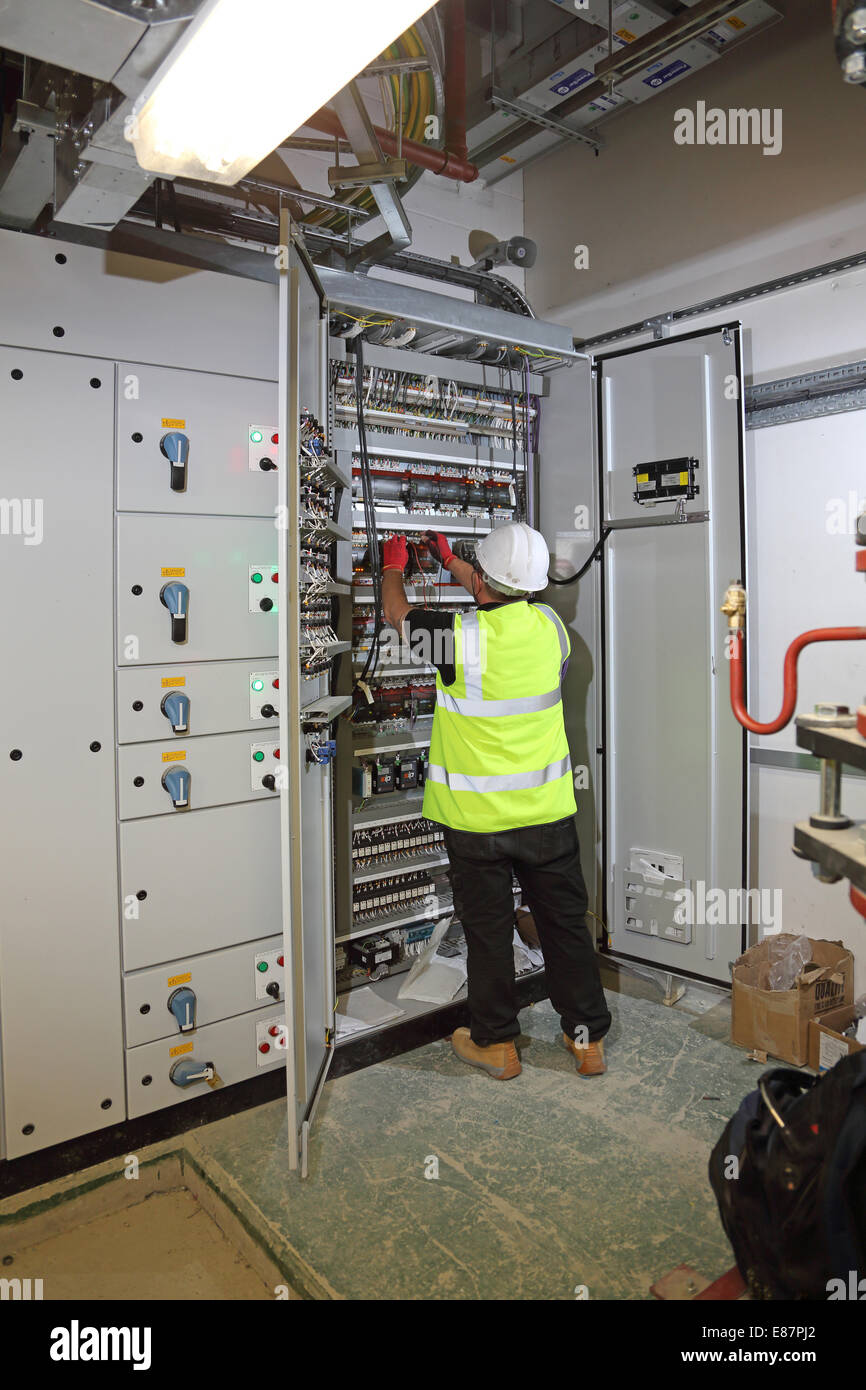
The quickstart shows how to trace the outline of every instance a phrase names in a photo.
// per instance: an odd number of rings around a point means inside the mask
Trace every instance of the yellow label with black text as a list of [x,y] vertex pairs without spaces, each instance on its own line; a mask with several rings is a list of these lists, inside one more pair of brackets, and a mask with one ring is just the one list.
[[175,676],[171,677],[163,677],[161,680],[161,684],[162,688],[179,687],[185,686],[185,676]]
[[181,577],[185,577],[185,567],[161,567],[161,576],[164,578]]
[[727,16],[726,21],[734,30],[740,30],[747,27],[747,23],[737,16]]
[[192,977],[190,972],[168,978],[167,983],[167,987],[176,987],[190,982]]
[[193,1041],[185,1044],[176,1046],[170,1049],[169,1057],[175,1057],[193,1051],[194,1045]]
[[629,43],[635,41],[636,36],[626,29],[624,28],[615,31],[618,37],[620,37],[624,42]]
[[649,480],[649,474],[638,474],[636,481],[639,483],[643,483]]
[[183,750],[162,752],[162,762],[171,762],[181,760],[185,760],[187,751]]
[[684,471],[680,473],[680,485],[687,485],[689,481],[689,477],[688,472]]
[[182,419],[162,418],[161,423],[163,428],[169,428],[186,429],[186,421]]

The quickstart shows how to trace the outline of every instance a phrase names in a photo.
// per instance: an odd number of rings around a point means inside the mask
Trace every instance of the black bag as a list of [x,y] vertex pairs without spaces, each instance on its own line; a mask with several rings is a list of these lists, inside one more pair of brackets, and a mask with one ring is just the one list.
[[[817,1078],[786,1067],[767,1071],[727,1124],[709,1159],[709,1177],[738,1267],[754,1299],[827,1299],[834,1290],[837,1297],[856,1297],[859,1279],[865,1280],[858,1296],[866,1297],[866,1050],[844,1058]],[[827,1287],[832,1279],[842,1279],[848,1294]]]

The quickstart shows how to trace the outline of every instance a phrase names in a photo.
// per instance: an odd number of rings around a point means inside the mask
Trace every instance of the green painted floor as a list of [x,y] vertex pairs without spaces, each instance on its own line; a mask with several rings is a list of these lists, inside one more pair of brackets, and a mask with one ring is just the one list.
[[503,1084],[460,1063],[444,1040],[326,1084],[311,1140],[309,1178],[303,1183],[287,1172],[285,1105],[276,1102],[196,1130],[181,1141],[221,1194],[269,1245],[301,1296],[329,1299],[573,1299],[582,1285],[591,1299],[645,1299],[654,1280],[682,1262],[715,1279],[733,1263],[706,1175],[708,1155],[725,1122],[762,1070],[729,1043],[729,1001],[692,985],[675,1009],[663,1007],[657,987],[631,975],[608,973],[604,980],[614,1021],[607,1049],[609,1071],[603,1078],[581,1079],[560,1044],[558,1021],[547,1001],[521,1013],[523,1075]]

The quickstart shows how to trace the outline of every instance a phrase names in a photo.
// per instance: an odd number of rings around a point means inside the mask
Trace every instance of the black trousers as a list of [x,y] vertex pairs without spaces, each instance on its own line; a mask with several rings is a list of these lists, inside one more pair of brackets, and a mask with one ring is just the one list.
[[599,1041],[607,1032],[612,1021],[604,997],[593,943],[585,919],[587,900],[574,818],[569,818],[548,824],[488,834],[444,829],[456,913],[462,923],[468,946],[468,997],[471,1039],[480,1046],[511,1039],[519,1034],[513,952],[514,911],[512,868],[517,877],[526,903],[532,911],[542,948],[550,1000],[561,1016],[562,1029],[573,1039],[578,1026],[586,1026],[589,1041]]

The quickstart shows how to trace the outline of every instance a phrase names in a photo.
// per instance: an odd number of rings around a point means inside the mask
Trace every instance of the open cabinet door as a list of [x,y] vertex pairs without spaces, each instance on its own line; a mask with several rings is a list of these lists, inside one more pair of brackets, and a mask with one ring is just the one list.
[[332,803],[331,762],[320,763],[307,757],[311,710],[329,708],[330,670],[311,678],[305,667],[301,614],[300,556],[303,544],[300,457],[300,419],[302,410],[310,410],[320,422],[327,421],[325,300],[313,270],[291,240],[288,217],[282,215],[279,291],[279,355],[278,546],[280,773],[283,938],[286,988],[286,1056],[289,1166],[306,1176],[308,1131],[333,1053],[334,965]]
[[605,917],[611,950],[617,955],[680,974],[728,984],[731,964],[745,947],[747,852],[745,734],[730,712],[725,622],[718,612],[728,583],[746,578],[743,497],[743,397],[739,325],[730,325],[600,357],[597,361],[599,468],[603,525],[610,527],[602,578],[604,777],[602,814],[604,851]]

